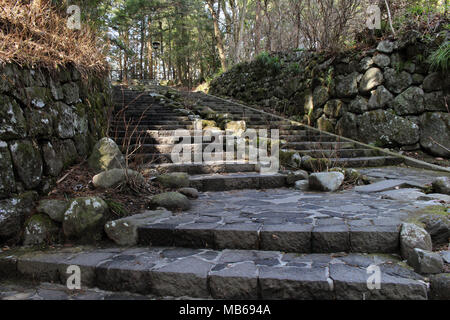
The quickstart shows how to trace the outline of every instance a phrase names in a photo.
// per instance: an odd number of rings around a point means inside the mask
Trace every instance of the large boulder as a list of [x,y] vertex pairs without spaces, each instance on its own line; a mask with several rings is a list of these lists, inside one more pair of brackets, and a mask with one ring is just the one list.
[[322,106],[326,103],[329,98],[329,91],[327,87],[323,86],[319,86],[315,88],[313,94],[313,103],[315,108],[321,107]]
[[8,197],[12,193],[16,191],[16,185],[11,156],[8,147],[7,143],[3,141],[0,141],[0,173],[1,171],[0,180],[0,199]]
[[414,145],[419,141],[420,129],[415,123],[385,110],[373,110],[357,117],[356,122],[358,129],[358,136],[360,140],[366,143],[372,143],[379,146],[390,145]]
[[422,89],[418,87],[410,87],[399,95],[392,101],[391,106],[395,111],[397,115],[403,116],[404,115],[418,115],[424,112],[424,108],[425,102],[424,97],[424,93]]
[[414,248],[416,249],[412,250],[408,259],[408,264],[413,267],[415,272],[422,274],[440,274],[443,270],[443,260],[439,253],[435,253],[430,251],[423,250],[418,248]]
[[79,89],[76,83],[72,82],[70,82],[63,85],[62,88],[65,103],[70,104],[68,105],[73,104],[79,101]]
[[43,171],[43,163],[40,151],[38,147],[29,140],[21,140],[19,141],[13,141],[9,145],[13,162],[16,171],[20,179],[24,184],[25,188],[29,190],[33,189],[39,186],[42,177]]
[[171,212],[164,210],[158,210],[154,211],[147,211],[142,214],[136,215],[131,216],[117,220],[111,221],[105,224],[105,231],[108,237],[112,240],[117,244],[121,246],[132,246],[138,244],[138,235],[137,228],[144,225],[154,223],[161,219],[168,218],[173,215]]
[[400,234],[400,240],[401,254],[404,260],[408,260],[413,253],[414,248],[418,248],[423,250],[432,251],[432,243],[430,235],[422,228],[414,224],[410,223],[403,223]]
[[116,169],[120,169],[125,167],[125,162],[124,157],[122,153],[116,143],[112,139],[106,137],[97,142],[94,147],[91,155],[88,160],[88,163],[91,168],[98,172],[107,170]]
[[23,112],[21,108],[15,100],[4,95],[0,95],[0,139],[18,139],[26,137],[27,130],[26,121]]
[[450,158],[450,113],[438,113],[440,112],[433,113],[429,112],[423,114],[420,118],[420,125],[421,129],[420,144],[425,150],[436,156],[445,157]]
[[362,114],[368,111],[369,109],[368,101],[366,98],[359,96],[356,97],[356,98],[351,101],[348,107],[348,111],[354,113],[358,114]]
[[41,214],[35,214],[27,220],[25,224],[24,241],[24,245],[28,246],[32,245],[51,244],[57,242],[59,238],[60,229],[58,225],[50,219],[47,215]]
[[388,103],[392,101],[394,97],[384,86],[380,86],[375,90],[371,91],[371,96],[368,103],[369,110],[382,109],[389,104]]
[[450,273],[441,273],[443,274],[434,275],[430,277],[430,298],[434,300],[450,300]]
[[448,177],[441,177],[437,178],[433,181],[432,186],[435,192],[439,193],[444,194],[450,195],[450,178]]
[[169,192],[165,193],[159,194],[153,197],[150,202],[150,206],[154,208],[162,207],[172,211],[185,211],[191,209],[191,204],[188,198],[184,195],[180,193],[176,192]]
[[337,191],[344,181],[345,177],[343,173],[337,172],[324,172],[322,173],[314,173],[309,176],[309,185],[310,189],[315,190],[329,192]]
[[425,92],[439,91],[448,88],[449,83],[449,79],[443,75],[437,72],[433,73],[432,73],[425,77],[423,81],[423,88]]
[[337,96],[342,98],[354,96],[358,94],[358,79],[360,76],[360,74],[356,72],[353,73],[347,76],[341,76],[337,78],[336,93]]
[[450,103],[450,94],[446,94],[445,95],[443,91],[438,91],[436,92],[426,93],[424,97],[425,97],[425,111],[430,111],[447,112],[447,105],[449,101]]
[[37,208],[37,212],[48,215],[54,221],[62,223],[64,219],[64,215],[69,205],[69,202],[64,200],[49,199],[45,199],[40,201],[38,206]]
[[75,112],[75,108],[66,104],[62,102],[56,102],[55,105],[55,110],[57,111],[56,122],[56,131],[59,137],[63,139],[72,138],[75,134],[75,128],[76,120],[78,116]]
[[108,210],[108,206],[104,200],[98,197],[86,197],[82,198],[78,198],[73,200],[64,214],[63,228],[65,236],[69,239],[87,243],[95,241],[101,240],[102,236],[104,220]]
[[145,179],[141,173],[134,171],[130,169],[112,169],[110,170],[104,171],[94,176],[92,180],[94,187],[99,188],[107,189],[115,187],[123,183],[129,182],[135,185],[141,186],[145,184]]
[[383,72],[378,68],[370,68],[370,69],[366,71],[360,82],[359,91],[362,93],[367,93],[371,91],[373,89],[382,84],[384,79],[383,74]]
[[61,172],[63,170],[64,164],[63,160],[61,155],[58,155],[55,149],[51,143],[52,142],[46,142],[41,146],[43,158],[44,160],[44,169],[45,174],[55,177],[57,177]]
[[325,104],[324,109],[324,114],[329,117],[332,118],[339,118],[343,115],[345,106],[342,100],[336,99],[332,100],[330,100]]
[[28,136],[33,137],[48,138],[52,136],[53,132],[53,116],[49,113],[42,110],[31,109],[27,109],[25,112],[25,116],[27,121],[28,127]]
[[388,55],[382,54],[378,54],[373,57],[373,63],[379,67],[382,68],[388,67],[390,65],[391,61],[390,57]]
[[334,133],[335,131],[334,123],[336,122],[332,120],[327,118],[325,115],[322,115],[317,121],[318,129],[322,131],[327,132]]
[[184,188],[189,187],[190,183],[189,179],[189,175],[187,173],[177,172],[173,172],[175,173],[164,174],[157,176],[156,179],[163,187],[173,189]]
[[409,73],[405,71],[401,72],[396,71],[395,69],[389,68],[384,72],[385,83],[385,87],[391,92],[396,93],[394,94],[399,94],[408,88],[412,83],[413,82],[412,77]]
[[34,207],[34,202],[37,198],[37,193],[33,192],[28,192],[16,197],[12,198],[3,200],[0,201],[0,243],[11,239],[18,236],[22,229],[23,224],[27,216],[30,214]]
[[357,117],[355,114],[348,112],[344,112],[344,113],[340,120],[337,122],[336,127],[336,134],[354,139],[359,136],[358,135],[358,129],[356,119],[357,121]]

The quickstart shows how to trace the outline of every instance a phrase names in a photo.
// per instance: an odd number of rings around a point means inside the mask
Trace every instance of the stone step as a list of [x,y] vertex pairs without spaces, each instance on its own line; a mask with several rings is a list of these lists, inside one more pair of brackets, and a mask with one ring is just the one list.
[[297,151],[300,155],[304,156],[308,155],[314,158],[337,158],[338,156],[343,158],[364,157],[370,157],[379,156],[380,152],[376,150],[370,149],[338,149],[336,150],[295,150],[296,153]]
[[[140,143],[142,144],[131,145],[131,148],[136,149],[138,148],[140,153],[171,153],[174,149],[180,152],[196,152],[205,151],[207,147],[212,152],[217,152],[221,153],[227,151],[227,142],[220,143],[216,142],[206,142],[204,143],[188,143],[166,144],[148,144]],[[234,150],[237,152],[238,148],[236,148],[233,143],[228,151]],[[247,143],[246,150],[247,156],[249,152],[248,144]]]
[[[384,225],[359,224],[360,220],[354,224],[336,220],[331,221],[325,220],[317,225],[310,223],[295,223],[272,224],[266,219],[247,219],[247,222],[240,222],[235,219],[213,219],[215,216],[213,211],[210,219],[188,215],[171,217],[158,222],[138,227],[139,243],[143,245],[160,246],[173,246],[198,249],[203,248],[222,250],[226,249],[243,250],[278,251],[294,253],[315,253],[352,252],[377,253],[399,253],[400,224]],[[277,213],[273,212],[273,218],[282,216],[283,212]],[[294,217],[294,213],[285,213],[290,215]],[[203,216],[208,216],[206,211]]]
[[[156,164],[162,163],[163,164],[168,164],[172,163],[172,153],[138,153],[135,157],[136,162],[151,164],[151,163]],[[236,159],[235,153],[225,153],[220,153],[214,155],[218,158],[215,158],[216,161],[224,161],[228,159]],[[190,161],[187,163],[195,163],[198,159],[207,160],[203,159],[203,153],[192,153],[190,156]]]
[[284,149],[294,150],[314,150],[318,149],[321,150],[323,149],[328,150],[355,149],[355,144],[351,142],[334,142],[310,141],[308,142],[292,142],[284,143],[280,146]]
[[[404,299],[423,300],[427,299],[427,287],[423,277],[402,266],[394,256],[385,255],[343,254],[338,255],[292,254],[274,251],[270,252],[226,250],[222,251],[185,249],[181,248],[165,247],[144,248],[140,247],[122,248],[110,248],[76,247],[29,253],[29,250],[10,252],[0,255],[1,274],[15,275],[15,279],[28,279],[39,282],[59,283],[65,285],[70,274],[67,273],[68,267],[76,265],[82,270],[81,283],[83,287],[96,288],[103,290],[149,294],[159,297],[185,297],[209,299],[249,299],[336,300],[367,300]],[[367,266],[378,265],[381,272],[381,286],[379,290],[369,290],[367,284],[368,275]]]
[[251,172],[255,172],[257,168],[257,165],[249,163],[245,161],[222,161],[218,162],[197,164],[194,163],[190,164],[162,164],[153,167],[163,173],[179,172],[183,172],[192,175],[210,174],[227,173],[236,173]]
[[169,125],[172,126],[182,126],[193,125],[194,121],[185,120],[187,121],[171,120],[152,120],[149,118],[145,118],[141,120],[143,121],[135,120],[137,121],[132,121],[131,122],[129,118],[125,124],[123,121],[114,121],[109,124],[113,128],[122,129],[126,127],[131,127],[139,129],[145,129],[146,127],[153,126]]
[[190,176],[190,186],[200,191],[223,191],[249,189],[269,189],[285,187],[286,185],[286,176],[282,174],[264,174],[264,175],[257,173],[232,173],[228,174],[216,174],[196,175]]
[[305,134],[303,135],[281,136],[280,139],[288,143],[305,142],[338,142],[341,140],[338,138],[333,136],[329,136],[316,134],[312,134],[311,132],[305,131]]
[[327,159],[333,164],[333,167],[362,168],[363,167],[376,167],[383,166],[398,165],[404,162],[403,158],[396,157],[390,156],[379,156],[377,157],[366,157],[344,158],[331,158]]

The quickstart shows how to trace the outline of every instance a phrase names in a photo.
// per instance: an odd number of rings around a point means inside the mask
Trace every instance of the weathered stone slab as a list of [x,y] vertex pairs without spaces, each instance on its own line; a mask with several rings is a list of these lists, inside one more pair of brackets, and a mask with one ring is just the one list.
[[174,235],[174,245],[177,246],[189,248],[215,248],[215,230],[218,225],[214,223],[192,223],[176,227]]
[[371,253],[395,253],[399,251],[400,241],[399,243],[400,225],[393,225],[389,226],[350,226],[350,236],[351,250],[352,252]]
[[212,297],[216,299],[258,299],[258,270],[253,262],[242,262],[244,263],[230,264],[227,265],[219,264],[212,268],[211,272],[209,274],[209,285]]
[[294,252],[301,253],[307,253],[311,252],[311,232],[313,228],[312,225],[289,225],[284,224],[280,225],[264,225],[260,233],[260,250],[275,251]]
[[341,300],[403,300],[407,299],[416,300],[427,300],[427,292],[426,285],[418,281],[405,278],[397,277],[382,273],[381,278],[381,284],[380,289],[369,290],[368,285],[368,278],[370,275],[365,268],[352,267],[342,264],[332,264],[330,267],[330,276],[333,280],[336,299]]
[[250,250],[259,248],[259,237],[258,233],[262,226],[261,224],[253,223],[239,223],[237,224],[230,224],[218,227],[215,231],[215,242],[216,248],[221,249],[239,249]]
[[312,252],[317,253],[349,252],[350,248],[349,228],[346,225],[340,224],[336,225],[328,225],[318,226],[314,227],[312,234]]
[[151,276],[152,292],[159,296],[172,296],[176,297],[185,296],[204,298],[210,297],[207,282],[208,274],[214,264],[192,257],[188,257],[188,258],[176,261],[151,271]]
[[305,300],[321,299],[322,300],[334,298],[334,294],[327,277],[327,270],[324,268],[315,268],[311,269],[307,268],[289,267],[266,267],[262,266],[259,272],[259,281],[261,288],[261,295],[262,299]]

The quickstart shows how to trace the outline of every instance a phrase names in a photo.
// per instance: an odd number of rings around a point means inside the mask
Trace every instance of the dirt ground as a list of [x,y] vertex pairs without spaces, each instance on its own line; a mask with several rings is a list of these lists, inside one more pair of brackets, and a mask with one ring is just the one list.
[[58,183],[45,199],[67,199],[80,197],[97,196],[102,197],[105,201],[119,204],[117,208],[125,209],[128,214],[121,212],[121,215],[136,214],[141,212],[147,208],[147,204],[151,196],[162,192],[162,188],[157,183],[149,182],[147,188],[138,192],[131,189],[125,186],[120,186],[114,189],[95,189],[91,182],[93,176],[95,176],[95,172],[89,168],[86,162],[73,166],[64,171],[58,178]]

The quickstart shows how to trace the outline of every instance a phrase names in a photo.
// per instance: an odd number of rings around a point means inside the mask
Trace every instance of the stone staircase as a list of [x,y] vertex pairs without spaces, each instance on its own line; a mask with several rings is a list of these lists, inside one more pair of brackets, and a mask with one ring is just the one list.
[[[128,248],[103,248],[85,247],[63,248],[34,252],[23,250],[0,252],[0,278],[5,275],[66,284],[68,266],[76,265],[81,268],[83,286],[114,291],[122,291],[159,296],[225,299],[428,299],[428,290],[425,278],[404,267],[397,255],[400,250],[399,233],[402,221],[396,218],[401,210],[399,206],[370,194],[358,194],[354,191],[338,194],[307,193],[286,188],[287,176],[281,173],[263,175],[258,172],[258,164],[235,160],[215,163],[170,163],[170,152],[174,142],[171,129],[193,130],[192,123],[184,112],[161,102],[161,97],[127,90],[115,90],[116,120],[110,129],[110,135],[120,145],[141,143],[137,156],[151,168],[164,172],[187,172],[190,176],[191,186],[202,192],[199,199],[193,202],[193,208],[182,214],[167,215],[140,220],[134,232],[139,246]],[[231,114],[233,120],[246,119],[248,128],[269,127],[280,128],[283,148],[314,157],[331,156],[336,149],[341,156],[334,161],[335,165],[365,166],[398,163],[399,159],[383,155],[374,150],[313,130],[204,95],[197,94],[198,101],[218,112]],[[381,288],[373,290],[368,289],[368,266],[377,266],[381,276]],[[413,205],[403,209],[412,210]]]
[[[247,161],[220,161],[208,164],[171,164],[171,152],[177,144],[182,143],[192,151],[193,160],[210,144],[206,143],[195,143],[194,137],[173,137],[173,130],[182,129],[194,136],[194,122],[190,120],[186,113],[170,104],[167,98],[159,95],[129,90],[115,89],[115,106],[114,119],[111,123],[110,136],[125,149],[127,145],[130,150],[137,150],[135,158],[149,166],[171,172],[186,172],[190,174],[192,186],[202,191],[220,191],[251,188],[267,189],[287,186],[284,174],[258,175],[258,166]],[[190,99],[196,99],[198,105],[207,106],[219,114],[226,115],[227,119],[234,121],[246,121],[247,129],[279,129],[281,152],[297,153],[301,156],[310,156],[309,165],[313,169],[324,164],[328,167],[365,167],[394,165],[403,162],[401,158],[383,154],[378,150],[344,140],[340,137],[308,128],[277,117],[200,93],[190,93]],[[236,160],[234,153],[230,155],[223,151],[223,159],[231,156]],[[223,150],[229,137],[225,135]],[[188,93],[181,93],[182,97]],[[166,101],[161,103],[161,98]]]

